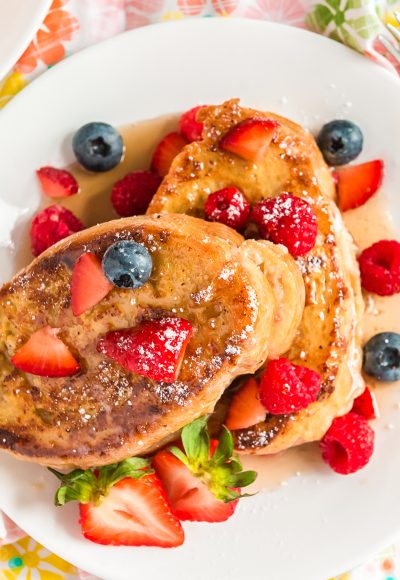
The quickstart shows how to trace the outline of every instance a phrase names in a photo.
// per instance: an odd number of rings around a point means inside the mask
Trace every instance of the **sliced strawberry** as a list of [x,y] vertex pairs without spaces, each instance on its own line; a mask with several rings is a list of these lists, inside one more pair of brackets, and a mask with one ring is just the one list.
[[268,147],[275,136],[278,124],[276,121],[267,119],[247,119],[232,128],[220,141],[220,148],[231,153],[233,153],[245,159],[256,163],[262,160]]
[[166,317],[161,319],[145,321],[136,327],[110,332],[103,336],[98,343],[98,351],[108,356],[130,371],[157,381],[172,382],[177,378],[187,345],[192,333],[192,326],[190,322],[180,318]]
[[168,173],[173,160],[176,156],[183,148],[187,143],[186,139],[178,132],[171,132],[164,137],[157,146],[153,155],[151,165],[151,169],[163,177]]
[[31,335],[27,342],[18,350],[11,360],[12,364],[18,369],[34,375],[48,377],[64,377],[73,375],[80,371],[80,366],[65,344],[57,336],[61,329],[45,326]]
[[101,262],[98,257],[89,252],[80,256],[74,266],[72,274],[71,285],[71,303],[73,314],[78,316],[91,308],[102,300],[109,292],[114,287],[105,276],[102,269]]
[[203,127],[203,123],[197,121],[197,115],[200,110],[206,107],[206,105],[201,105],[192,108],[181,115],[179,122],[179,127],[182,134],[189,142],[193,141],[197,141],[201,140],[202,136]]
[[258,384],[255,378],[251,377],[244,384],[235,394],[231,402],[225,423],[228,429],[232,430],[239,429],[245,429],[265,420],[266,414],[266,410],[260,401],[259,396],[259,389]]
[[65,170],[54,168],[49,166],[45,166],[37,170],[36,172],[40,182],[43,193],[52,198],[56,198],[67,197],[79,193],[79,186],[76,180],[72,174]]
[[152,464],[155,469],[162,482],[173,511],[180,520],[215,522],[221,522],[227,520],[234,512],[237,506],[238,500],[234,500],[226,503],[215,498],[205,483],[197,477],[176,457],[169,450],[164,450],[157,453],[152,460]]
[[344,167],[337,168],[335,172],[337,180],[337,187],[339,199],[339,207],[342,212],[359,207],[365,203],[378,189],[381,185],[383,179],[384,169],[384,164],[382,160],[375,160],[358,165],[351,165]]
[[366,420],[373,420],[379,417],[379,410],[377,401],[375,395],[367,385],[364,392],[355,399],[351,411],[358,414],[363,416]]

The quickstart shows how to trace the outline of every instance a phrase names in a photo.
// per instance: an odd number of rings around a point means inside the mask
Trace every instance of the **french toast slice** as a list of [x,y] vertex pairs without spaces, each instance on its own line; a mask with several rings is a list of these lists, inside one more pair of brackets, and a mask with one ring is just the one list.
[[[318,234],[315,246],[307,255],[296,260],[303,276],[306,297],[302,320],[296,336],[288,336],[285,356],[295,363],[314,369],[322,375],[322,386],[317,402],[300,412],[288,415],[267,415],[265,421],[253,427],[233,432],[236,447],[239,452],[259,454],[275,453],[295,445],[320,439],[328,428],[334,417],[346,413],[351,407],[353,399],[364,389],[361,377],[360,321],[364,312],[358,270],[352,238],[346,230],[334,200],[335,190],[332,176],[311,134],[293,122],[272,113],[265,113],[241,107],[235,98],[219,106],[208,107],[200,111],[198,119],[204,123],[203,138],[186,146],[174,160],[168,174],[164,179],[150,206],[149,211],[180,213],[204,217],[204,204],[209,194],[224,187],[235,186],[241,190],[250,204],[286,192],[308,200],[317,216]],[[261,162],[255,164],[221,149],[219,143],[229,130],[245,119],[271,119],[277,122],[276,133]],[[251,238],[255,231],[250,224],[244,234]],[[271,343],[269,355],[272,359],[278,354]],[[283,317],[288,309],[283,300]]]
[[[241,236],[227,227],[183,215],[154,215],[115,220],[77,233],[48,249],[0,289],[0,447],[19,458],[57,467],[75,466],[83,468],[113,463],[130,456],[145,454],[173,438],[180,429],[198,416],[211,412],[226,387],[239,375],[256,371],[267,357],[279,296],[266,278],[268,263],[263,256],[267,242],[245,242]],[[176,315],[189,321],[194,328],[177,378],[173,383],[158,382],[131,372],[99,352],[96,348],[100,337],[111,330],[134,327],[142,321]],[[90,252],[101,258],[108,247],[118,240],[131,240],[145,245],[152,257],[153,267],[151,278],[141,287],[134,290],[114,287],[104,299],[80,316],[74,316],[71,307],[71,270],[82,252]],[[59,336],[79,362],[81,373],[69,377],[49,378],[18,371],[12,364],[11,358],[33,333],[46,326],[61,329]],[[289,314],[295,326],[301,317],[302,306]],[[303,282],[300,275],[297,281],[297,294],[304,295]],[[289,262],[288,269],[297,268]]]

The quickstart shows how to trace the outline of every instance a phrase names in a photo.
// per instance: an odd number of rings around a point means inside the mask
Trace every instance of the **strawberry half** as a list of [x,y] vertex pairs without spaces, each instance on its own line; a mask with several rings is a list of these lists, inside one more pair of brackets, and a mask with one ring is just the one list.
[[49,166],[45,166],[37,170],[36,172],[40,182],[43,193],[52,198],[57,198],[68,197],[77,194],[79,191],[79,186],[75,178],[72,174],[65,170],[54,168]]
[[52,469],[49,470],[63,482],[56,494],[55,505],[63,505],[69,501],[76,500],[80,502],[80,523],[84,536],[93,542],[105,545],[175,547],[184,542],[184,532],[178,519],[172,512],[159,479],[148,467],[148,461],[140,458],[131,458],[120,463],[85,471],[77,469],[68,474],[63,474]]
[[186,139],[178,132],[171,132],[164,137],[157,146],[154,152],[151,164],[151,169],[163,177],[168,173],[173,160],[176,156],[183,148],[187,143]]
[[361,415],[368,420],[374,420],[380,416],[378,404],[375,395],[367,385],[364,392],[355,399],[351,411],[356,414]]
[[382,160],[375,160],[358,165],[350,165],[345,167],[337,168],[335,172],[337,183],[337,188],[339,199],[339,207],[342,212],[362,206],[380,187],[383,179],[384,169],[384,164]]
[[193,327],[189,321],[179,318],[168,317],[160,319],[145,321],[133,328],[109,332],[100,339],[97,347],[98,351],[116,361],[125,368],[130,371],[157,381],[172,382],[177,378],[187,345],[191,336]]
[[45,326],[31,335],[27,342],[18,350],[11,360],[12,364],[18,369],[34,375],[46,377],[65,377],[73,375],[79,372],[80,368],[79,364],[71,353],[66,345],[57,336],[61,329]]
[[102,269],[101,262],[98,257],[89,252],[80,256],[74,266],[72,274],[71,285],[71,303],[73,314],[77,317],[98,303],[109,293],[113,286],[105,276]]
[[276,121],[267,119],[248,119],[243,121],[231,129],[220,141],[220,148],[231,153],[233,153],[249,161],[257,163],[262,160],[268,147],[275,136],[278,124]]
[[230,405],[225,423],[229,430],[245,429],[265,420],[266,414],[266,409],[262,404],[259,397],[259,389],[258,384],[255,378],[251,376],[235,394]]
[[254,481],[256,475],[253,471],[243,472],[241,464],[233,452],[233,443],[231,433],[224,427],[219,441],[210,441],[207,428],[207,418],[203,417],[196,420],[182,430],[182,445],[183,449],[176,447],[161,451],[154,456],[152,463],[163,484],[174,513],[182,520],[217,522],[225,521],[234,513],[238,500],[241,496],[240,488],[248,485]]

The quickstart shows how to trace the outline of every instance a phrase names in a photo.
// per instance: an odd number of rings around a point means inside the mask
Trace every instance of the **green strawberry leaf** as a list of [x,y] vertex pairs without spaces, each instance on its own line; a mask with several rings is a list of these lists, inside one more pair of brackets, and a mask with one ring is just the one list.
[[193,463],[197,462],[201,463],[206,462],[209,458],[210,441],[207,429],[207,423],[208,417],[204,416],[199,418],[183,428],[181,436],[183,446],[187,455]]

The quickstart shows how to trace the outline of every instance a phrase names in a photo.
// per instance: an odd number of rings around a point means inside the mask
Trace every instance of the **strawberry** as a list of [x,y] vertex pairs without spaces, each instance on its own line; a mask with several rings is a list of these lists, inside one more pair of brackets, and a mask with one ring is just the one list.
[[206,108],[206,105],[201,105],[192,108],[181,115],[179,122],[179,127],[182,134],[189,142],[201,140],[203,128],[204,126],[202,122],[197,121],[197,115],[199,110]]
[[61,329],[45,326],[31,335],[27,342],[18,350],[11,360],[12,364],[18,369],[34,375],[48,377],[67,377],[75,374],[80,371],[80,366],[65,344],[57,336]]
[[256,475],[253,471],[243,472],[240,462],[233,454],[233,443],[231,433],[224,427],[219,441],[210,441],[207,429],[207,417],[201,417],[182,429],[182,449],[175,447],[158,452],[153,458],[152,463],[163,484],[174,513],[182,520],[217,522],[225,521],[234,513],[238,500],[241,496],[239,487],[245,487],[254,481]]
[[72,174],[65,170],[54,168],[49,166],[45,166],[37,170],[36,172],[40,182],[43,193],[52,198],[68,197],[79,192],[79,186],[76,180]]
[[259,398],[259,388],[256,378],[252,377],[247,380],[235,394],[230,405],[225,423],[228,429],[232,430],[239,429],[245,429],[265,420],[266,414],[266,410]]
[[364,392],[355,399],[352,407],[351,412],[356,413],[363,416],[366,420],[373,420],[379,417],[379,410],[377,401],[375,395],[367,385]]
[[114,287],[104,274],[102,269],[101,262],[98,257],[88,251],[80,256],[74,266],[72,274],[71,285],[71,303],[73,314],[78,316],[91,308],[102,300],[109,292]]
[[171,132],[162,139],[157,146],[154,152],[151,164],[151,169],[163,177],[168,173],[173,160],[176,156],[183,148],[187,143],[186,139],[178,132]]
[[172,512],[160,481],[151,469],[148,469],[149,461],[139,458],[131,458],[120,463],[85,471],[78,469],[68,474],[63,474],[53,469],[49,469],[63,483],[56,493],[55,502],[58,506],[74,500],[80,501],[80,523],[84,536],[95,543],[108,545],[175,547],[181,545],[184,540],[184,532],[178,519]]
[[187,345],[192,333],[192,326],[190,322],[181,318],[165,317],[166,318],[144,321],[136,327],[109,332],[100,339],[97,349],[101,353],[106,355],[128,370],[157,381],[172,382],[177,378]]
[[262,160],[268,147],[275,136],[278,123],[273,120],[252,118],[254,119],[247,119],[232,128],[220,141],[220,148],[231,153],[233,153],[249,161],[257,163]]
[[342,212],[362,206],[378,189],[382,183],[384,170],[384,164],[382,160],[375,160],[358,165],[350,165],[345,167],[337,168],[335,172],[337,181],[337,187],[339,199],[339,207]]

